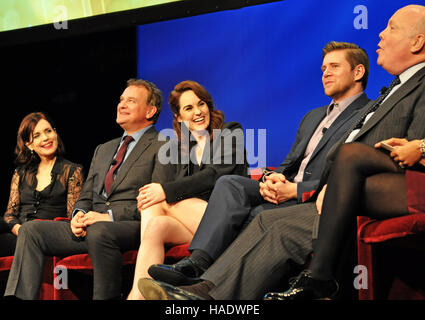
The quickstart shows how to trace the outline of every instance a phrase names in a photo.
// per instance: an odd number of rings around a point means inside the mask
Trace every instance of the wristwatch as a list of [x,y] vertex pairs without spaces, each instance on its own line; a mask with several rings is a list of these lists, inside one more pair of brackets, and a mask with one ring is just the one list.
[[425,139],[422,139],[420,143],[420,151],[423,159],[424,157],[425,159]]

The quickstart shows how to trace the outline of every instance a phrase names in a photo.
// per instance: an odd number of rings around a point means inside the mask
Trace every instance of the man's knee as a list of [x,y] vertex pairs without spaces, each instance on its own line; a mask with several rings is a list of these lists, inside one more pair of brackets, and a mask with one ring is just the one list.
[[110,230],[110,226],[111,222],[105,222],[101,221],[93,224],[87,227],[87,230],[86,239],[88,243],[94,243],[92,244],[113,240],[113,234]]
[[113,222],[99,221],[87,227],[86,241],[90,251],[99,248],[105,248],[105,247],[114,249],[131,250],[136,248],[140,243],[140,221],[123,221]]
[[242,176],[236,175],[224,175],[219,178],[216,183],[216,186],[219,186],[219,188],[223,188],[230,187],[240,184],[243,181],[245,181],[250,178],[247,178]]

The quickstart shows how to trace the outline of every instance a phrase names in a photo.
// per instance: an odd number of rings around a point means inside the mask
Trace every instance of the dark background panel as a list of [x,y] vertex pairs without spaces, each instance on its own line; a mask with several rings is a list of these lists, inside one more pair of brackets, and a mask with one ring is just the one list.
[[[158,129],[171,128],[171,117],[167,101],[169,92],[177,82],[187,79],[199,80],[211,93],[218,108],[225,111],[227,120],[240,121],[245,129],[267,129],[267,165],[276,166],[283,160],[293,142],[298,124],[304,114],[312,108],[329,103],[330,99],[324,95],[321,83],[321,48],[330,40],[354,42],[365,48],[370,56],[371,70],[367,92],[370,98],[375,98],[380,88],[392,79],[383,69],[376,65],[378,36],[395,10],[411,2],[407,0],[365,0],[360,3],[356,0],[335,1],[295,0],[276,1],[226,0],[186,0],[172,4],[70,21],[68,30],[55,30],[52,25],[0,33],[0,72],[2,81],[0,87],[3,126],[1,128],[3,165],[0,200],[5,210],[9,194],[10,179],[12,175],[16,134],[20,121],[27,113],[39,110],[47,112],[55,121],[59,132],[65,143],[69,160],[83,164],[87,170],[95,147],[100,143],[121,135],[122,131],[115,122],[116,105],[128,78],[139,76],[155,82],[164,93],[165,101]],[[353,24],[358,14],[353,11],[359,4],[367,8],[367,29],[357,29]]]
[[[138,27],[138,70],[139,76],[147,78],[158,84],[167,96],[177,82],[189,79],[197,81],[206,87],[211,94],[217,107],[225,112],[226,120],[240,122],[244,129],[251,129],[254,134],[254,145],[246,144],[251,167],[278,166],[288,153],[293,142],[301,119],[310,110],[330,103],[331,99],[324,94],[321,78],[322,48],[330,41],[343,41],[357,44],[367,51],[370,62],[369,82],[365,91],[370,99],[375,99],[380,89],[391,82],[391,76],[376,63],[379,34],[386,26],[389,19],[396,10],[410,3],[410,0],[365,0],[360,3],[356,0],[335,1],[331,0],[287,0],[246,7],[240,9],[215,12],[142,25]],[[158,129],[171,128],[172,113],[166,106],[157,125]],[[259,128],[265,130],[265,137],[260,135]],[[265,148],[265,152],[259,152],[259,145]]]
[[138,25],[225,10],[230,10],[274,1],[260,0],[211,0],[207,1],[185,0],[180,2],[68,21],[68,29],[56,30],[52,24],[36,27],[0,33],[0,71],[1,79],[0,92],[3,123],[0,127],[0,132],[2,139],[2,170],[0,186],[0,212],[5,212],[9,195],[10,181],[14,168],[16,135],[20,121],[27,114],[34,111],[45,111],[54,121],[58,131],[64,142],[69,160],[83,164],[88,172],[92,155],[96,146],[122,134],[122,130],[115,122],[116,107],[127,80],[137,76],[138,57],[137,52],[138,41],[137,32]]
[[71,37],[4,48],[1,52],[2,94],[3,124],[0,129],[3,140],[3,169],[1,187],[1,198],[4,210],[9,194],[9,186],[14,167],[14,148],[16,144],[16,135],[20,121],[27,114],[34,111],[45,111],[54,121],[58,131],[65,144],[68,159],[82,164],[88,170],[94,149],[98,144],[121,135],[122,131],[115,121],[116,105],[129,77],[137,77],[136,66],[136,33],[134,27]]

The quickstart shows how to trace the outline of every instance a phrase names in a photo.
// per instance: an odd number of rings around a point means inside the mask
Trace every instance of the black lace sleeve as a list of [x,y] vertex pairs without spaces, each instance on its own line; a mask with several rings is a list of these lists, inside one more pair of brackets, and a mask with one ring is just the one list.
[[67,214],[68,218],[71,218],[74,207],[74,206],[80,195],[84,180],[83,169],[79,165],[74,171],[68,182],[67,201]]
[[12,178],[10,190],[10,195],[8,203],[7,210],[4,215],[4,219],[5,221],[8,225],[10,229],[12,229],[14,225],[20,223],[18,216],[19,214],[20,201],[19,182],[20,178],[18,173],[16,169],[15,171]]

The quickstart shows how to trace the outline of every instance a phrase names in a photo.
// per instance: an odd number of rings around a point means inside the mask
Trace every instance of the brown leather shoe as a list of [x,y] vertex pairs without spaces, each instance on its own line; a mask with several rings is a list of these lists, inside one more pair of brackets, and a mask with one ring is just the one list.
[[143,278],[138,281],[138,287],[140,292],[146,300],[204,300],[204,299],[188,291],[182,289],[178,287],[167,284],[162,282],[147,278]]

